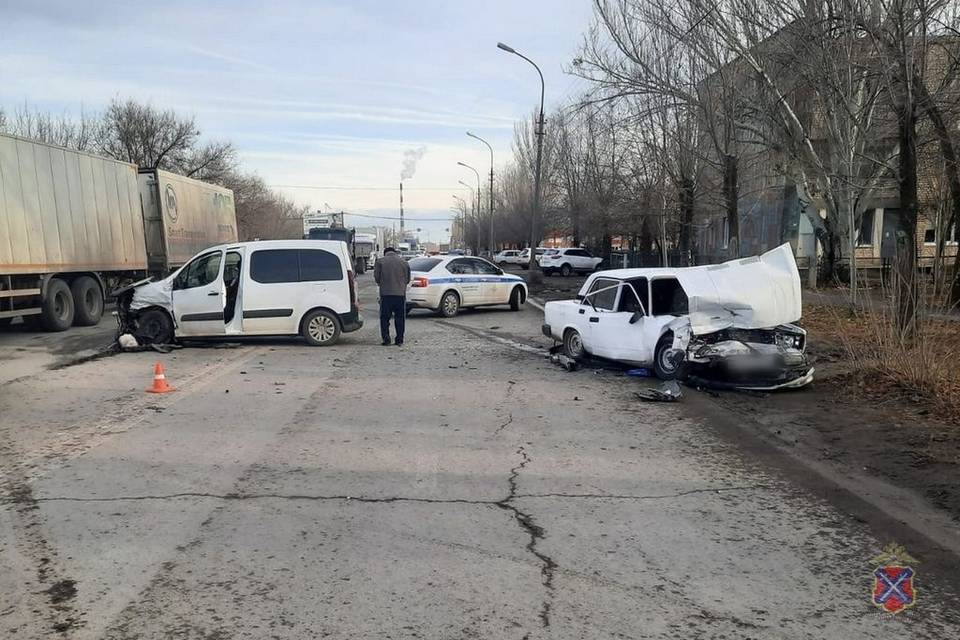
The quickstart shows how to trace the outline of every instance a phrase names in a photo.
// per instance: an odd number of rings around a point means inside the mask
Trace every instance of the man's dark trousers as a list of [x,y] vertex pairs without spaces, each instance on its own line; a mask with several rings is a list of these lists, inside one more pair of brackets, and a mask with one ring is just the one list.
[[384,342],[389,342],[390,338],[389,325],[391,315],[393,315],[396,332],[396,343],[402,343],[404,339],[406,307],[405,296],[389,295],[383,295],[380,300],[380,319],[381,337]]

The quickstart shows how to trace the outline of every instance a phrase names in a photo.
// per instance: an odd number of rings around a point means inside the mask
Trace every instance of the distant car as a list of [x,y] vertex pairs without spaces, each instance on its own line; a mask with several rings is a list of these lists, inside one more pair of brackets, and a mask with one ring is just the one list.
[[[519,263],[523,269],[529,269],[530,253],[530,248],[526,248],[521,251],[519,258],[520,262]],[[537,261],[539,265],[539,259],[542,255],[547,249],[543,247],[537,247],[535,253]]]
[[513,264],[520,265],[525,261],[521,259],[521,254],[520,250],[503,250],[494,255],[493,262],[502,267],[508,264]]
[[814,370],[805,355],[806,331],[793,324],[801,315],[800,277],[789,244],[760,255],[716,265],[682,268],[642,268],[605,271],[589,276],[575,300],[553,301],[545,303],[543,333],[562,343],[566,355],[577,360],[588,354],[636,366],[651,366],[658,378],[668,380],[683,375],[683,371],[734,387],[767,390],[803,387],[813,379]]
[[417,308],[429,309],[445,317],[455,317],[461,308],[496,305],[509,305],[512,311],[518,311],[527,299],[527,288],[523,279],[515,275],[505,274],[502,269],[482,258],[463,256],[437,256],[412,259],[409,263],[412,278],[407,290],[407,311]]
[[563,276],[568,276],[574,273],[587,273],[595,271],[599,268],[602,262],[602,258],[593,256],[590,252],[582,248],[560,248],[547,250],[537,261],[546,276],[558,273]]

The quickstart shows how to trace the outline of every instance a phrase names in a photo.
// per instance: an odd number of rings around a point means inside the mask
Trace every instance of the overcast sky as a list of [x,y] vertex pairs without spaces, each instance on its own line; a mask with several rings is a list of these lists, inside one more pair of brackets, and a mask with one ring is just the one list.
[[[405,210],[408,218],[448,218],[453,193],[467,194],[457,180],[477,181],[471,172],[455,165],[459,159],[487,173],[490,153],[464,132],[468,129],[492,142],[498,165],[509,159],[513,123],[529,115],[539,98],[536,71],[524,61],[495,48],[503,40],[539,63],[546,79],[548,107],[578,92],[579,82],[565,73],[590,22],[591,0],[487,0],[476,2],[445,0],[359,0],[296,2],[92,2],[25,0],[1,0],[0,5],[0,102],[8,111],[24,103],[43,110],[76,112],[101,109],[113,96],[130,97],[195,115],[205,135],[234,141],[245,167],[259,172],[270,184],[349,187],[353,189],[279,188],[298,203],[357,212],[395,214],[398,204],[397,190],[405,149],[427,147],[413,178],[405,183]],[[408,224],[424,228],[433,242],[445,236],[446,222]]]

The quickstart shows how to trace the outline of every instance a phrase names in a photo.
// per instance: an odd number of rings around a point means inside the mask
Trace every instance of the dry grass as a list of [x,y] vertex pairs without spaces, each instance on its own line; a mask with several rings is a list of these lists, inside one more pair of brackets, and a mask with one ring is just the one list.
[[847,364],[853,368],[858,384],[871,394],[881,393],[888,397],[890,393],[898,393],[914,403],[923,403],[935,417],[960,425],[960,322],[937,318],[922,314],[916,335],[910,339],[903,339],[899,336],[891,309],[883,304],[867,305],[865,309],[854,310],[843,307],[805,305],[804,324],[810,332],[812,340],[838,348]]

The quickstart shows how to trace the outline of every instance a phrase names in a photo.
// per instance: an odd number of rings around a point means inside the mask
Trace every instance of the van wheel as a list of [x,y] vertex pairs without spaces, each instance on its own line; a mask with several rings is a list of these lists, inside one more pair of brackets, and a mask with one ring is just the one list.
[[682,369],[682,362],[674,362],[669,356],[672,349],[673,341],[673,333],[668,333],[660,338],[655,349],[654,356],[654,372],[657,377],[662,380],[673,380],[679,377]]
[[166,312],[157,308],[147,309],[147,310],[140,314],[137,320],[137,327],[134,334],[139,344],[143,345],[152,344],[169,344],[173,342],[174,336],[174,329],[172,320]]
[[458,294],[454,291],[447,291],[442,297],[438,311],[441,316],[449,318],[455,317],[458,314],[460,306],[460,299]]
[[97,282],[91,276],[81,276],[71,283],[71,291],[75,308],[74,326],[95,326],[100,322],[104,308],[103,295]]
[[523,295],[521,287],[517,286],[512,290],[509,301],[511,311],[520,311],[520,306],[524,303]]
[[564,333],[563,340],[563,349],[566,355],[572,359],[578,361],[583,359],[586,353],[584,349],[581,336],[577,330],[573,329],[569,329]]
[[572,267],[568,264],[563,264],[560,269],[560,275],[564,277],[569,277],[572,272]]
[[48,284],[46,294],[42,302],[41,324],[46,331],[58,332],[67,330],[73,323],[75,315],[73,296],[69,287],[66,282],[58,278],[52,278]]
[[302,321],[302,334],[305,340],[312,346],[325,346],[333,344],[338,340],[341,331],[339,321],[332,313],[322,310],[316,310],[309,313]]

